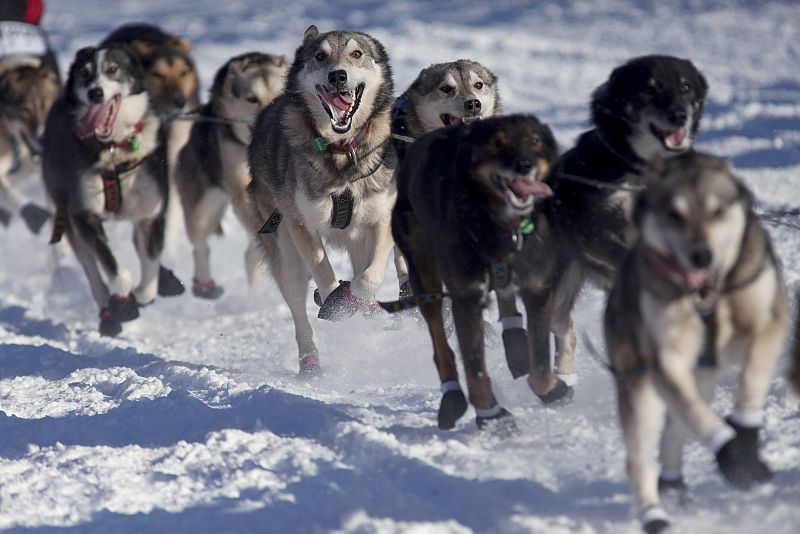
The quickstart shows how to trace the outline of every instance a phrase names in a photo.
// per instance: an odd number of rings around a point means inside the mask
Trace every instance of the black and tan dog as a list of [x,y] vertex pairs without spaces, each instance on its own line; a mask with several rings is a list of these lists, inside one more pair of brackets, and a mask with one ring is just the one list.
[[[571,311],[578,294],[587,278],[607,289],[620,261],[635,239],[636,233],[631,217],[634,193],[642,184],[642,170],[654,156],[670,157],[691,149],[702,115],[708,83],[690,61],[668,56],[645,56],[633,59],[614,70],[607,81],[595,91],[591,104],[593,129],[581,135],[576,146],[563,155],[549,181],[555,195],[543,203],[542,210],[547,216],[536,225],[536,238],[526,240],[519,272],[522,298],[534,313],[527,316],[532,350],[528,381],[532,391],[541,398],[570,394],[577,377],[572,368],[576,341],[572,326]],[[549,331],[555,333],[556,347],[555,370],[550,362]]]
[[443,396],[438,415],[439,428],[451,429],[468,408],[460,387],[454,354],[447,342],[442,317],[442,283],[450,296],[458,341],[464,361],[471,404],[476,408],[478,427],[511,414],[497,404],[485,365],[482,312],[492,285],[492,272],[498,263],[508,263],[522,238],[519,232],[520,224],[533,208],[535,200],[551,194],[550,188],[543,182],[557,156],[557,147],[550,129],[531,116],[515,116],[480,120],[467,126],[453,126],[426,134],[412,145],[398,171],[398,198],[392,216],[392,230],[397,244],[408,261],[414,303],[418,304],[428,325],[434,348],[434,358],[441,382]]

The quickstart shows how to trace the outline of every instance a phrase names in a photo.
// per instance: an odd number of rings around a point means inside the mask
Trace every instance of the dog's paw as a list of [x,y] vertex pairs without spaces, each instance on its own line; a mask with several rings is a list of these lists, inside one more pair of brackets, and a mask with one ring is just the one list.
[[159,266],[158,295],[165,297],[182,295],[185,291],[184,283],[183,284],[172,271],[163,266]]
[[563,406],[570,403],[574,395],[574,388],[567,385],[563,380],[558,379],[552,390],[544,395],[536,394],[543,404],[553,406]]
[[317,318],[333,321],[341,321],[352,317],[364,304],[361,299],[352,294],[349,281],[340,281],[339,286],[330,293],[320,308]]
[[42,227],[51,216],[51,213],[46,209],[39,206],[34,203],[29,203],[22,207],[20,214],[23,220],[30,231],[35,234],[38,234]]
[[476,418],[476,424],[480,430],[501,438],[507,438],[519,434],[519,430],[511,413],[504,408],[498,406],[497,413],[490,415],[484,415],[479,412]]
[[719,469],[726,481],[733,486],[740,489],[748,489],[755,484],[765,481],[772,477],[772,471],[758,456],[753,454],[748,445],[748,436],[737,433],[736,437],[730,440],[716,452],[716,457]]
[[308,355],[300,359],[299,366],[299,377],[304,378],[311,378],[320,376],[323,373],[317,356],[312,354],[313,355]]
[[658,491],[662,499],[673,501],[682,507],[689,503],[689,490],[683,478],[670,479],[659,477],[658,482]]
[[458,419],[462,417],[467,410],[468,404],[463,392],[459,389],[448,391],[442,396],[437,418],[438,420],[438,428],[444,430],[449,430],[453,428]]
[[107,308],[111,318],[121,323],[136,320],[139,316],[139,306],[132,292],[126,296],[118,295],[111,295]]
[[648,534],[658,534],[666,530],[669,526],[668,516],[665,510],[659,505],[654,505],[644,510],[640,516],[640,520],[643,530]]
[[529,344],[527,332],[524,328],[508,328],[503,331],[502,336],[502,340],[509,369],[514,379],[527,375],[529,372]]
[[195,297],[212,300],[219,298],[224,292],[224,288],[218,285],[212,280],[202,283],[198,282],[195,278],[193,281],[192,292]]

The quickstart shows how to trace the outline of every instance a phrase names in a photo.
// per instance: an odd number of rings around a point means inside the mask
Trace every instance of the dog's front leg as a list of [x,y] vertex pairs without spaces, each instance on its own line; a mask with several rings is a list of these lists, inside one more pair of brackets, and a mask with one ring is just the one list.
[[159,261],[163,246],[164,234],[164,219],[154,221],[148,220],[135,223],[133,237],[134,244],[140,263],[141,271],[140,282],[133,292],[138,304],[145,305],[153,301],[157,293],[159,269]]
[[653,463],[653,458],[661,431],[664,405],[654,389],[651,381],[646,377],[628,375],[620,378],[616,381],[618,396],[618,410],[626,447],[626,470],[642,526],[647,533],[659,533],[668,526],[667,514],[661,505],[658,493],[657,472]]
[[453,314],[458,341],[464,364],[470,403],[475,407],[477,416],[476,421],[480,428],[494,426],[499,433],[506,434],[516,430],[511,414],[498,404],[492,390],[491,381],[486,368],[484,354],[483,321],[482,312],[486,296],[486,284],[473,284],[464,291],[452,290]]
[[390,230],[389,221],[385,220],[371,226],[365,242],[361,244],[355,243],[354,246],[367,247],[360,251],[367,259],[360,272],[355,272],[351,288],[353,294],[363,301],[369,301],[373,299],[376,292],[382,283],[389,254],[394,244]]
[[338,284],[336,277],[329,260],[321,238],[318,233],[309,231],[302,220],[293,220],[287,226],[290,236],[297,250],[311,273],[313,278],[316,283],[323,301],[337,288]]

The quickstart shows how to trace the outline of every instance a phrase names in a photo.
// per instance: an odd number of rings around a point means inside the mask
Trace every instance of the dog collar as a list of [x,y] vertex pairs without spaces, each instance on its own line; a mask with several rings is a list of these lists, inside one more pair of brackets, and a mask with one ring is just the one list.
[[[358,161],[356,151],[360,145],[358,141],[358,134],[349,141],[330,142],[322,136],[314,138],[311,143],[314,149],[320,152],[328,151],[336,154],[347,155],[354,167]],[[365,137],[373,125],[371,120],[361,130],[363,133],[362,137]]]
[[126,148],[132,151],[137,151],[140,147],[138,135],[142,131],[143,127],[142,121],[138,121],[134,126],[133,131],[122,140],[118,142],[111,142],[107,145],[114,148]]

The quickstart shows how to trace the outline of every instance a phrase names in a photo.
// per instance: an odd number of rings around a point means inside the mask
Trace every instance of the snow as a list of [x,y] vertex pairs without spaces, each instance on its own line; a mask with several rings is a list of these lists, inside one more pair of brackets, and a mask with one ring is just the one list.
[[[488,366],[501,402],[515,414],[522,434],[502,440],[476,432],[472,409],[453,432],[441,432],[434,425],[440,395],[427,331],[405,321],[399,331],[384,331],[385,322],[356,318],[336,325],[312,320],[320,341],[324,377],[298,380],[295,343],[289,313],[273,284],[247,289],[242,267],[245,237],[231,213],[224,220],[226,237],[212,241],[212,270],[227,292],[218,302],[204,302],[188,295],[152,304],[114,340],[98,337],[96,311],[75,261],[55,274],[46,235],[31,237],[18,220],[0,234],[0,527],[44,531],[65,526],[81,532],[236,532],[240,531],[370,533],[399,532],[636,532],[611,379],[585,341],[602,348],[599,322],[603,294],[587,289],[577,305],[579,383],[573,403],[560,409],[540,406],[523,381],[512,381],[504,362],[497,323],[488,351]],[[701,0],[625,2],[610,0],[455,2],[344,0],[329,3],[199,0],[190,2],[83,0],[79,2],[49,2],[44,22],[65,71],[77,48],[95,43],[119,23],[145,20],[191,38],[204,89],[217,69],[228,57],[251,49],[291,56],[306,27],[363,29],[383,41],[392,59],[397,94],[429,63],[467,57],[483,62],[499,76],[505,110],[533,112],[552,125],[563,149],[587,126],[589,96],[615,65],[634,55],[657,52],[689,57],[705,72],[711,88],[698,146],[730,158],[761,202],[796,206],[800,174],[800,6],[789,2]],[[678,532],[795,532],[800,521],[800,423],[797,398],[784,380],[785,355],[767,401],[764,455],[777,474],[771,482],[746,494],[725,486],[708,453],[696,443],[687,449],[685,473],[693,501],[684,509],[667,502]],[[800,234],[791,228],[770,227],[789,287],[800,279]],[[191,253],[184,233],[167,258],[183,281],[191,280]],[[136,266],[126,225],[107,225],[122,262]],[[734,382],[732,375],[724,381],[715,405],[721,414],[730,412]],[[395,297],[397,282],[391,264],[380,297]],[[338,276],[349,277],[346,259],[335,255]]]

